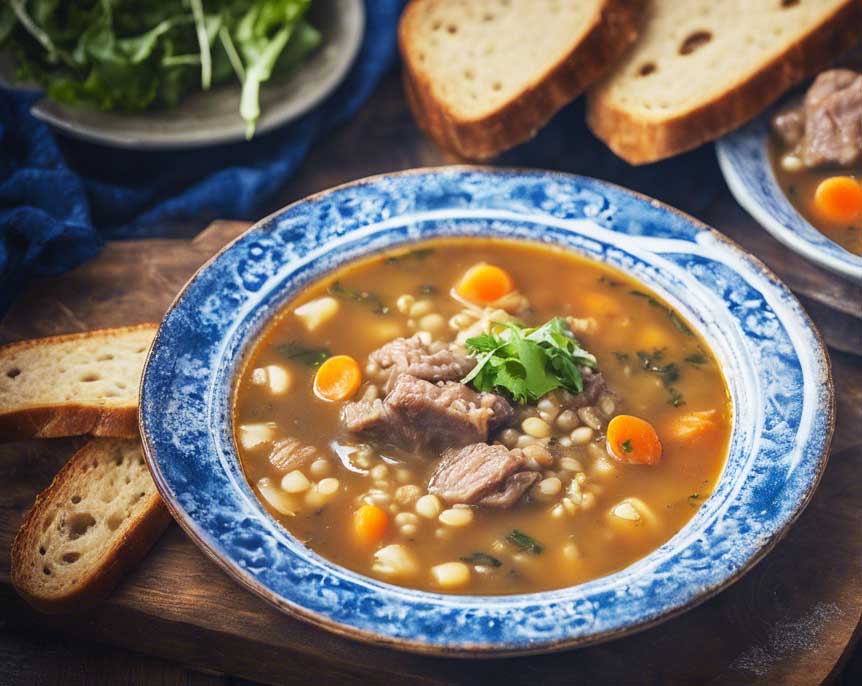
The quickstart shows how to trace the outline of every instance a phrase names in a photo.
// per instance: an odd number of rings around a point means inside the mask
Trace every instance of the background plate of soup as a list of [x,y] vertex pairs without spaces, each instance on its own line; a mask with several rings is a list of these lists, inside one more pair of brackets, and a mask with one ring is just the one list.
[[[834,419],[828,359],[816,331],[788,290],[759,263],[715,232],[664,205],[598,180],[545,172],[454,167],[374,177],[318,194],[267,217],[223,251],[191,280],[165,317],[146,366],[141,395],[141,429],[151,470],[167,506],[190,536],[240,583],[283,610],[341,634],[409,650],[460,655],[516,654],[551,650],[603,640],[657,623],[707,598],[736,579],[772,547],[808,502],[825,465]],[[473,518],[461,529],[462,514],[427,519],[399,489],[426,496],[428,458],[343,434],[335,408],[314,395],[316,355],[347,354],[359,360],[364,394],[373,383],[367,355],[390,339],[425,331],[442,340],[458,337],[461,306],[446,291],[477,261],[502,266],[530,305],[518,314],[526,327],[558,315],[566,319],[582,346],[591,348],[612,392],[613,407],[598,393],[588,406],[600,416],[555,421],[574,402],[563,394],[515,419],[516,435],[491,434],[486,440],[526,450],[534,418],[551,426],[553,463],[540,465],[547,492],[531,491],[511,510],[441,505]],[[657,426],[666,450],[660,466],[613,465],[623,476],[603,482],[607,421],[620,412],[640,415]],[[379,492],[390,526],[368,549],[356,544],[351,516],[366,498]],[[293,475],[273,469],[271,445],[296,438],[316,453]],[[688,445],[667,427],[696,412],[712,413],[712,439]],[[375,559],[374,551],[395,544],[409,548],[415,570],[405,578],[386,575],[396,558]],[[330,298],[339,313],[320,329],[306,327],[307,304]],[[470,577],[453,586],[451,562],[469,567]],[[593,427],[592,439],[578,446],[575,430]]]
[[850,175],[859,173],[858,167],[837,171],[833,169],[813,170],[792,174],[782,171],[779,162],[782,151],[778,149],[770,130],[770,120],[780,105],[772,108],[745,126],[719,140],[716,144],[717,156],[722,173],[734,197],[758,223],[784,245],[821,267],[855,282],[862,283],[862,256],[860,252],[862,229],[854,222],[839,223],[816,217],[816,212],[810,207],[815,188],[820,180],[836,173]]

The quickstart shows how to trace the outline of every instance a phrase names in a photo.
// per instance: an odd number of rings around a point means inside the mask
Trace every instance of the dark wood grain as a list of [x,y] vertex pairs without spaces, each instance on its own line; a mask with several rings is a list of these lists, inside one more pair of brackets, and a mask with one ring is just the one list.
[[[73,448],[75,440],[0,447],[0,616],[6,623],[0,634],[0,683],[156,683],[223,684],[222,672],[271,683],[421,684],[500,683],[717,684],[815,684],[830,679],[848,686],[862,676],[862,659],[852,649],[862,604],[862,489],[862,358],[847,353],[859,352],[862,290],[814,268],[775,241],[732,201],[708,147],[666,163],[636,170],[614,158],[584,130],[579,105],[564,110],[536,140],[499,160],[501,164],[552,168],[606,178],[666,200],[718,228],[758,255],[797,291],[832,348],[838,405],[834,455],[811,505],[777,548],[741,581],[698,608],[647,632],[609,644],[550,656],[466,663],[396,653],[337,638],[279,613],[232,582],[174,527],[107,601],[85,617],[46,618],[33,614],[18,600],[8,583],[8,544],[23,513]],[[192,243],[170,240],[109,244],[100,259],[62,277],[34,282],[0,326],[0,341],[158,319],[188,275],[216,249],[243,228],[241,224],[221,224]],[[353,121],[316,146],[304,167],[271,209],[327,187],[370,174],[458,161],[438,151],[417,132],[402,99],[397,74],[391,75]],[[105,649],[48,637],[46,630],[160,656],[149,660],[116,648]],[[197,675],[160,658],[169,658],[211,673]]]

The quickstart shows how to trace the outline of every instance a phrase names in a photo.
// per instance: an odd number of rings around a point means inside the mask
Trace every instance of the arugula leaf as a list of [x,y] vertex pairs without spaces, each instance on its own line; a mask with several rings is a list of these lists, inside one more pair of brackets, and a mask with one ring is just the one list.
[[503,332],[498,335],[487,333],[468,339],[466,345],[469,354],[476,358],[476,365],[462,381],[482,391],[505,391],[517,402],[524,403],[537,400],[551,391],[562,387],[574,393],[583,391],[583,381],[580,366],[596,367],[596,358],[580,346],[563,318],[557,317],[536,328],[527,328],[512,322],[505,323]]
[[253,132],[260,113],[259,87],[274,74],[288,72],[321,42],[321,34],[304,20],[311,0],[78,0],[64,3],[57,0],[11,0],[0,4],[0,47],[15,57],[18,79],[36,81],[51,98],[68,104],[92,106],[104,110],[141,110],[175,105],[192,90],[207,90],[213,85],[233,81],[241,85],[240,115],[246,120],[248,136]]
[[504,537],[507,541],[522,551],[537,555],[541,554],[544,550],[544,546],[533,538],[525,533],[517,529],[514,529]]
[[338,280],[329,287],[328,292],[333,296],[359,303],[369,305],[375,314],[384,315],[389,314],[390,309],[377,294],[367,291],[362,291],[343,286]]
[[331,356],[331,351],[327,348],[323,347],[319,348],[313,348],[307,347],[296,341],[291,341],[276,346],[277,351],[289,359],[307,367],[316,368],[320,366],[325,360]]
[[468,564],[486,566],[495,568],[502,566],[502,562],[498,559],[492,556],[482,552],[474,552],[469,555],[459,558],[464,562]]

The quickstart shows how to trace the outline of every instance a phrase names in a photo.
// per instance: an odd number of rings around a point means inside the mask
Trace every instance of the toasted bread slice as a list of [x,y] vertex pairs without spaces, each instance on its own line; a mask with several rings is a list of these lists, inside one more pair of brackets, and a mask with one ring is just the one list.
[[418,124],[440,145],[465,158],[486,159],[532,137],[551,117],[609,69],[635,41],[646,0],[473,0],[411,0],[400,19],[399,44],[404,61],[405,91]]
[[0,348],[0,441],[18,440],[32,437],[47,438],[87,434],[110,437],[137,437],[138,391],[145,357],[157,329],[155,323],[32,340],[11,344]]
[[145,463],[139,440],[91,439],[77,452],[57,475],[50,486],[36,498],[34,506],[22,524],[12,547],[12,582],[20,594],[34,607],[42,612],[59,613],[85,609],[108,594],[124,574],[142,558],[168,525],[170,518],[160,499]]
[[734,129],[754,117],[789,88],[828,65],[862,38],[862,4],[857,0],[759,0],[743,5],[736,0],[654,0],[649,8],[647,20],[638,43],[606,79],[589,90],[587,124],[617,154],[634,165],[655,161],[697,147]]

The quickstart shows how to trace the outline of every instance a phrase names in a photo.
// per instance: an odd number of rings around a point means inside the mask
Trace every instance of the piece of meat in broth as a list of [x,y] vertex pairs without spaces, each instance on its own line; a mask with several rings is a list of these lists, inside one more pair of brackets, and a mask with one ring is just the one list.
[[443,343],[425,344],[417,334],[410,338],[399,338],[392,340],[370,354],[368,360],[369,366],[377,371],[372,374],[372,378],[383,385],[385,392],[391,391],[399,375],[408,374],[416,378],[433,382],[458,381],[466,376],[475,365],[475,361],[458,350],[452,350]]

